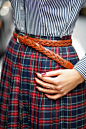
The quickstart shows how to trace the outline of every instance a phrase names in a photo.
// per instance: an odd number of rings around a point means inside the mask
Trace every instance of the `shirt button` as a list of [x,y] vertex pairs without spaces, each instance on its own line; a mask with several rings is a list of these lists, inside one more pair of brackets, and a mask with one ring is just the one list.
[[61,38],[64,36],[60,35],[60,39]]
[[21,5],[20,8],[21,12],[23,9],[23,7]]
[[21,30],[24,31],[24,27],[22,27]]

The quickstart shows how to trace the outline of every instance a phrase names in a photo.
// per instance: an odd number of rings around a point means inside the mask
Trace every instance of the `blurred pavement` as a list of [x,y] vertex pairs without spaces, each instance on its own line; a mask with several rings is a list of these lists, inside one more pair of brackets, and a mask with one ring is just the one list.
[[86,51],[86,16],[79,16],[78,20],[77,20],[73,35],[72,36],[73,41],[73,45],[77,52],[80,59],[85,55]]

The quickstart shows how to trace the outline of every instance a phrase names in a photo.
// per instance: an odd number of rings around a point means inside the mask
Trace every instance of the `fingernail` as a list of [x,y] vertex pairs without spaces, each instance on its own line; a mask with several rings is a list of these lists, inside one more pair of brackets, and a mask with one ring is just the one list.
[[36,79],[34,78],[35,83],[36,83]]
[[47,73],[42,73],[42,75],[45,75]]
[[35,88],[38,90],[38,87]]
[[47,97],[47,94],[44,95]]
[[36,78],[34,78],[35,80],[36,82]]
[[35,71],[34,76],[37,77],[37,73]]
[[34,73],[37,75],[37,72]]

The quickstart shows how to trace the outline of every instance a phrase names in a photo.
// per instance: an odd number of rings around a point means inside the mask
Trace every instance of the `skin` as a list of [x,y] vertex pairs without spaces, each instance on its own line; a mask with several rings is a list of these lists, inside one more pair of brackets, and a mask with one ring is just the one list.
[[85,79],[81,76],[79,72],[74,69],[66,69],[64,70],[57,70],[44,73],[40,74],[41,73],[37,73],[36,72],[37,76],[35,79],[36,83],[41,85],[43,87],[36,86],[36,88],[37,90],[45,93],[46,97],[49,97],[47,98],[55,100],[65,95],[76,87],[77,87],[78,84],[82,83]]

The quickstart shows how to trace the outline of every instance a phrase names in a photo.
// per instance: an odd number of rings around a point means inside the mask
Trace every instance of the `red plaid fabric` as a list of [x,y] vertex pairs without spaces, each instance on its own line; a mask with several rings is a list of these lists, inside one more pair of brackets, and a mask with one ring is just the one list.
[[[29,47],[22,44],[18,44],[14,38],[12,37],[7,48],[4,58],[0,86],[0,129],[86,129],[86,88],[84,83],[79,85],[73,90],[63,97],[59,99],[55,100],[50,100],[42,93],[36,90],[36,83],[34,79],[35,75],[35,71],[40,73],[53,70],[63,69],[64,68],[54,61],[50,59],[41,53]],[[47,48],[54,52],[58,54],[65,59],[68,60],[74,65],[77,63],[78,59],[77,55],[73,47],[71,46],[67,46],[69,47],[45,47]]]

